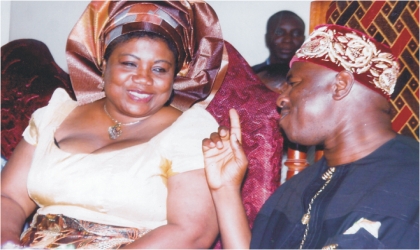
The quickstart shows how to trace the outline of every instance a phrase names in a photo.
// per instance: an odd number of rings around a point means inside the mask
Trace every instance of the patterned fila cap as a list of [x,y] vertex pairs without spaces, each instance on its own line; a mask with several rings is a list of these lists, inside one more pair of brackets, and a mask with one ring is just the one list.
[[397,57],[393,55],[390,48],[357,30],[342,26],[336,25],[321,25],[316,27],[309,37],[295,54],[290,63],[290,68],[295,61],[309,62],[324,66],[338,72],[345,70],[351,71],[357,81],[385,97],[388,99],[393,92],[397,79],[399,71],[399,66]]

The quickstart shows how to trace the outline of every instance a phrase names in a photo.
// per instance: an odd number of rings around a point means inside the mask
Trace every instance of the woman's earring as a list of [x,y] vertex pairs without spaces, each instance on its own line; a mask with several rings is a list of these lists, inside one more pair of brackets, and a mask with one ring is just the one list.
[[104,78],[104,73],[102,73],[101,78],[101,82],[99,86],[99,87],[103,92],[104,90],[105,83]]

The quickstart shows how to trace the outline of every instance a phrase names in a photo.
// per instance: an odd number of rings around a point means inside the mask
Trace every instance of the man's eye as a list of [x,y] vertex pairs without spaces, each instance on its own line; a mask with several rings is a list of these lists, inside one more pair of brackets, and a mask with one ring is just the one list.
[[280,29],[276,30],[275,29],[275,34],[279,36],[284,35],[284,31]]
[[302,36],[302,32],[298,31],[295,31],[291,34],[295,37],[299,37]]

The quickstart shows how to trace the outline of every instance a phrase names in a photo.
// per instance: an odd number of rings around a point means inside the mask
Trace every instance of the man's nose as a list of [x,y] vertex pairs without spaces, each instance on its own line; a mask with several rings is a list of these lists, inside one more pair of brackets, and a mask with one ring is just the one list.
[[287,32],[284,32],[284,34],[278,38],[278,41],[281,42],[288,42],[292,41],[292,37],[291,33]]
[[288,100],[289,94],[291,87],[289,84],[285,83],[281,88],[278,93],[279,93],[279,96],[276,101],[276,105],[280,108],[283,108],[284,104],[290,100]]

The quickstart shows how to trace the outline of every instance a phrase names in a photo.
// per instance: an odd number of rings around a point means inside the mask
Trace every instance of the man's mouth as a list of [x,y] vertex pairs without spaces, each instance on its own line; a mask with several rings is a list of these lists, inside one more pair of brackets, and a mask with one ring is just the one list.
[[284,49],[280,50],[280,53],[285,54],[289,54],[294,53],[294,50],[292,49]]
[[282,114],[279,120],[279,122],[283,120],[288,114],[289,113],[284,113],[286,114]]

